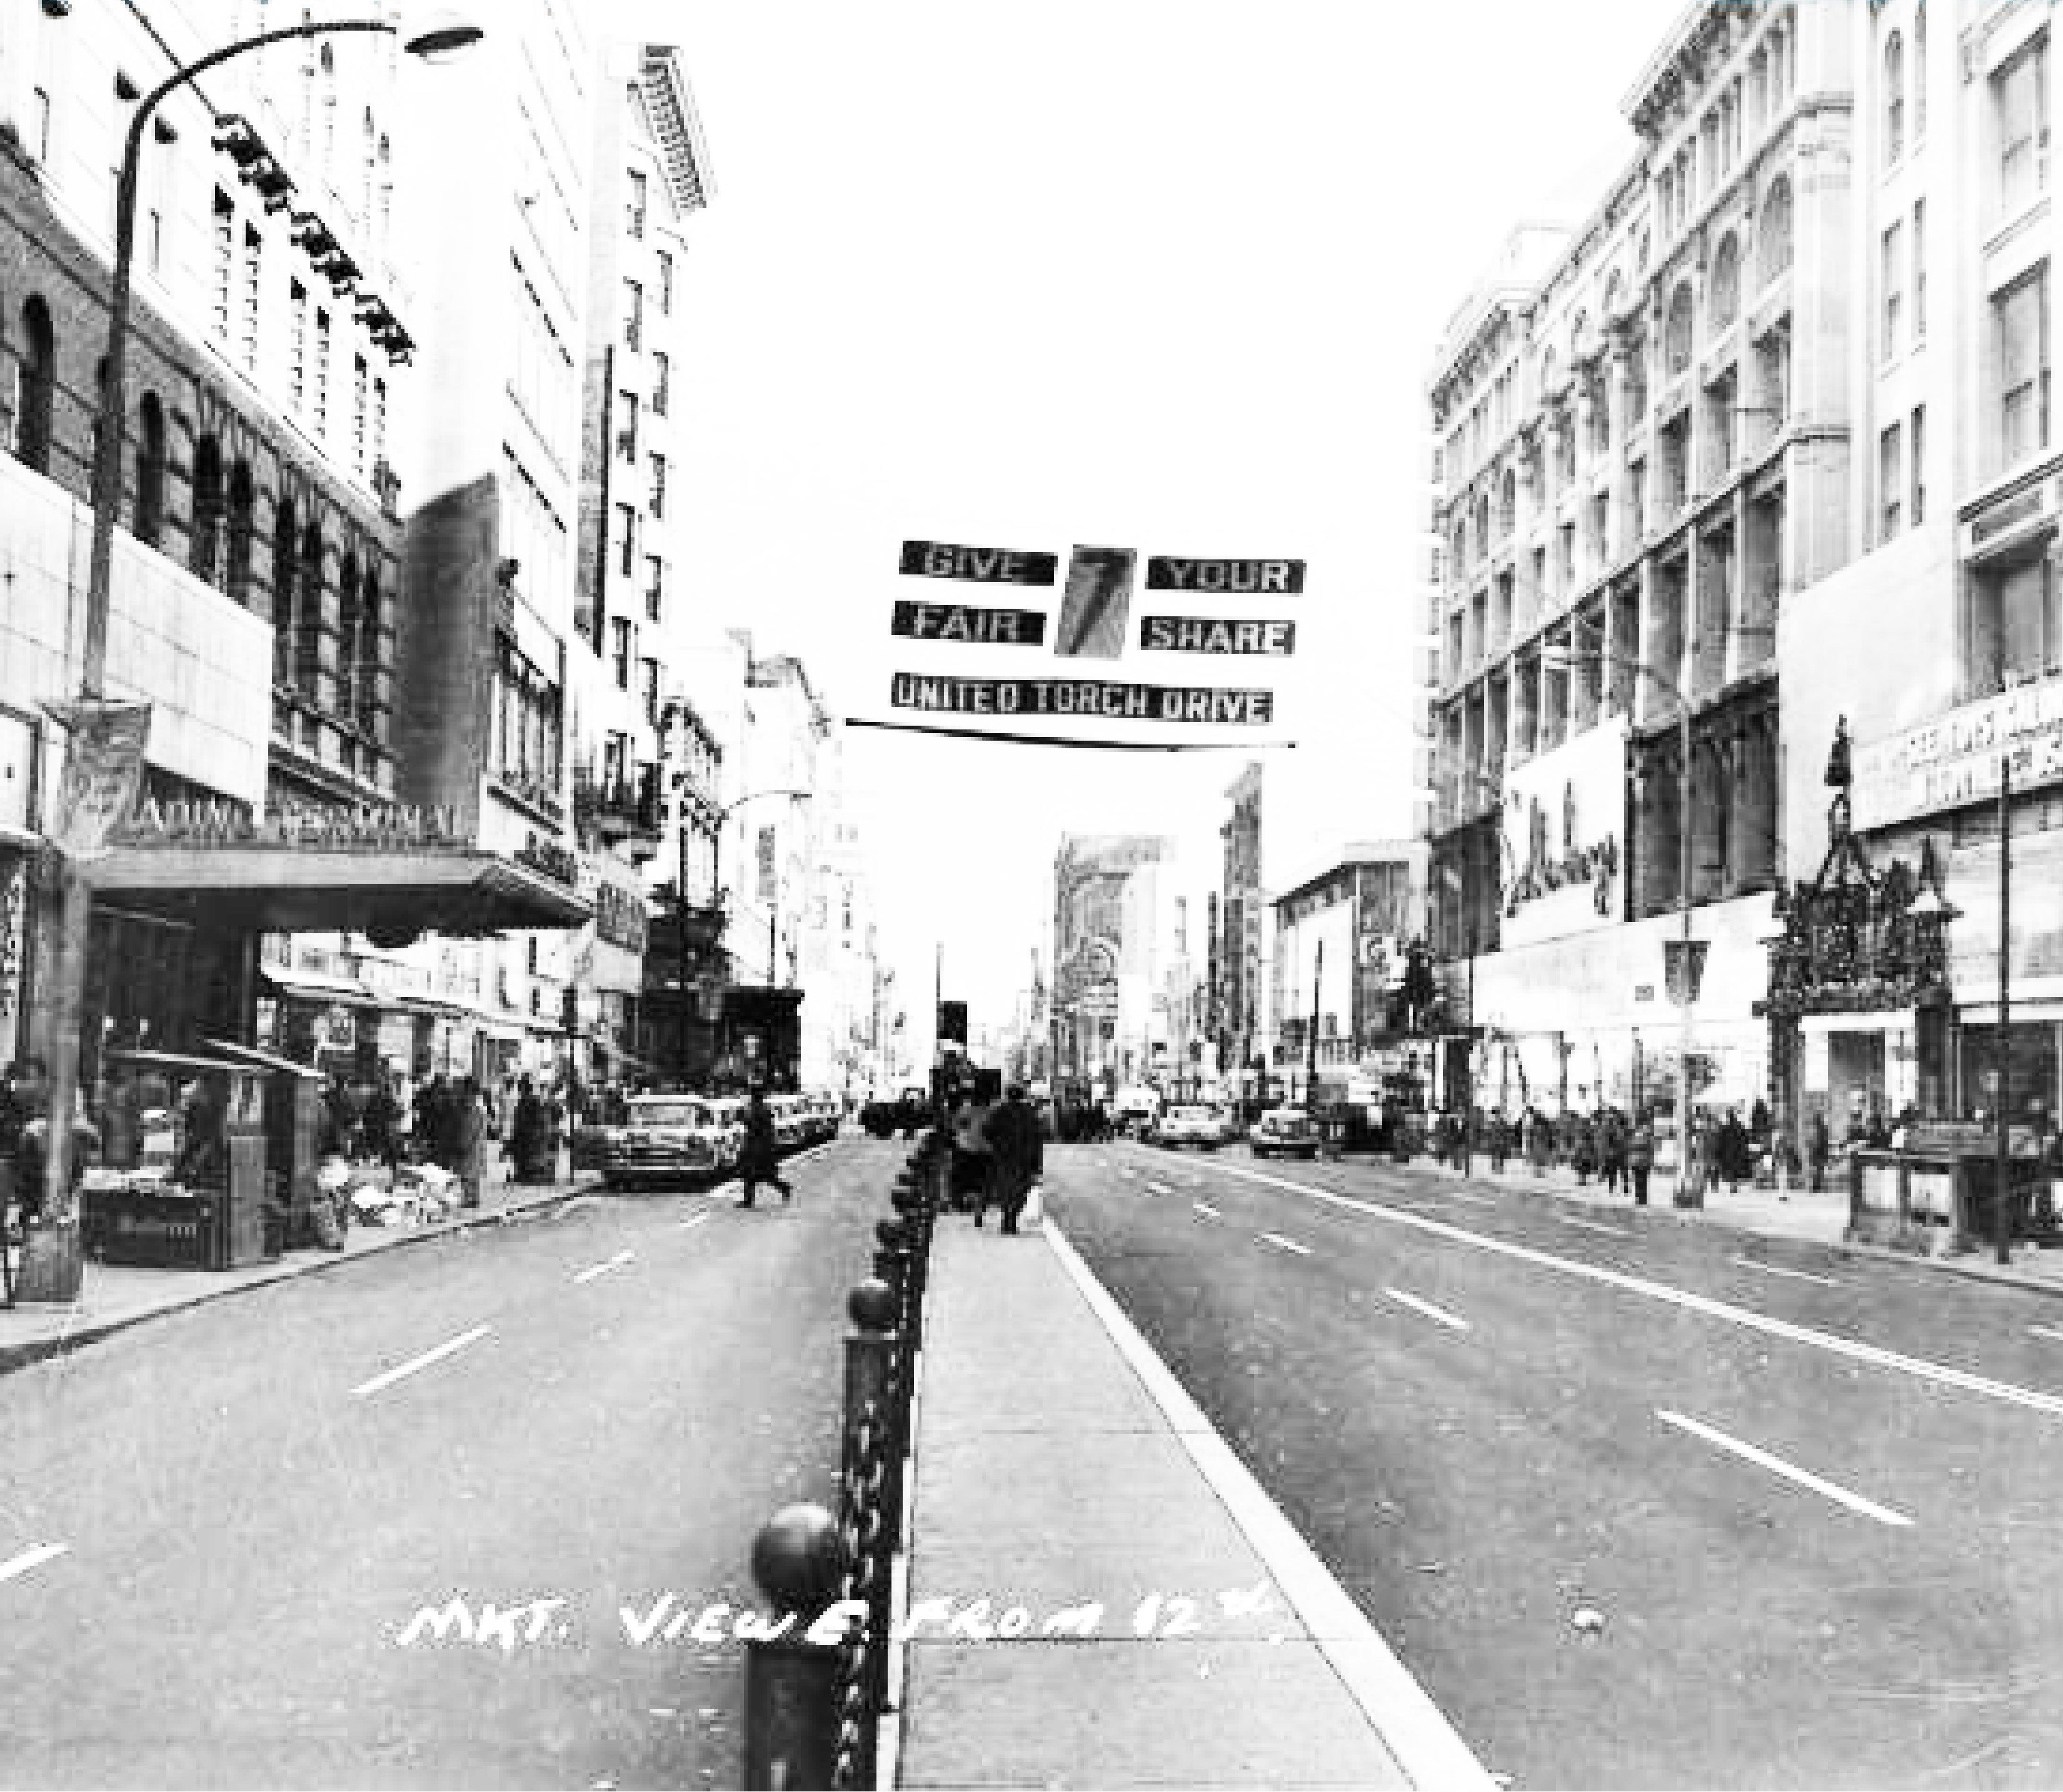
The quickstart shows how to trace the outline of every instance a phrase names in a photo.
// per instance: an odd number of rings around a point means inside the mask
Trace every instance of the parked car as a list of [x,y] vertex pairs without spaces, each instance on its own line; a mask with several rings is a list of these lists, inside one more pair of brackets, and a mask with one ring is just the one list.
[[1285,1105],[1263,1112],[1249,1133],[1250,1149],[1256,1158],[1280,1155],[1316,1159],[1321,1139],[1317,1124],[1305,1109]]
[[678,1185],[713,1179],[724,1170],[722,1131],[706,1102],[685,1095],[652,1095],[629,1098],[624,1121],[604,1129],[600,1167],[606,1186],[613,1189],[670,1183]]
[[1237,1137],[1237,1131],[1229,1115],[1220,1110],[1202,1104],[1179,1104],[1168,1108],[1148,1135],[1152,1142],[1169,1147],[1189,1145],[1212,1151]]

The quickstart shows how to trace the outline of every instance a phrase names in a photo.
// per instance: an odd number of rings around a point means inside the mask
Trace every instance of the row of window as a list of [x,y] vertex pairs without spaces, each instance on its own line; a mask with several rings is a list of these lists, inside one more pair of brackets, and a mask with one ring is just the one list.
[[[641,350],[644,335],[645,289],[643,281],[625,277],[624,285],[624,340],[625,347],[634,352]],[[660,315],[671,315],[674,293],[674,258],[669,251],[656,251],[656,264],[659,283],[655,299]]]
[[1655,210],[1658,225],[1666,241],[1682,234],[1701,200],[1717,192],[1739,166],[1751,135],[1758,139],[1779,119],[1796,88],[1796,23],[1788,14],[1771,25],[1749,59],[1746,71],[1723,86],[1704,115],[1697,135],[1687,137],[1668,164],[1655,177]]

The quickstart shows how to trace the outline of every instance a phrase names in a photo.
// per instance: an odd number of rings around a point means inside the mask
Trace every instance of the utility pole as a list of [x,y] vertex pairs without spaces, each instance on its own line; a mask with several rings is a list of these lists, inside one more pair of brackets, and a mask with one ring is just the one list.
[[1312,1002],[1307,1048],[1305,1105],[1308,1112],[1315,1101],[1318,1029],[1323,958],[1323,942],[1321,938],[1316,942]]
[[1996,1260],[2000,1265],[2010,1264],[2013,1228],[2009,1112],[2012,1055],[2010,1002],[2011,762],[2009,749],[2001,749],[1997,814],[2001,845],[1999,878],[1998,1026],[1996,1058],[1998,1087],[1996,1103],[1997,1149],[1993,1217]]

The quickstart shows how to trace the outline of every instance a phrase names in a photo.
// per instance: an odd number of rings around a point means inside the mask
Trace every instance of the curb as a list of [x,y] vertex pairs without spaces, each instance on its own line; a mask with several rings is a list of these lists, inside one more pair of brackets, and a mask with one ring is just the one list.
[[56,1357],[66,1356],[129,1328],[247,1292],[311,1276],[334,1272],[383,1252],[460,1235],[488,1226],[519,1224],[553,1211],[574,1200],[604,1192],[601,1182],[595,1180],[429,1227],[396,1228],[396,1235],[352,1253],[329,1253],[280,1267],[275,1272],[226,1287],[202,1288],[166,1304],[110,1316],[51,1336],[0,1347],[0,1376]]

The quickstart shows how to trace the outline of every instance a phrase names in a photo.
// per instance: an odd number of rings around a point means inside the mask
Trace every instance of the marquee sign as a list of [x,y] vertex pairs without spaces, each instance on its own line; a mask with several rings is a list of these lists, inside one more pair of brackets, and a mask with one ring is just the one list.
[[112,838],[124,847],[235,846],[340,851],[465,850],[471,845],[460,830],[456,810],[451,806],[366,805],[329,808],[292,805],[255,815],[243,803],[219,799],[162,802],[148,798],[114,830]]

